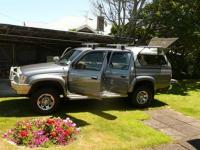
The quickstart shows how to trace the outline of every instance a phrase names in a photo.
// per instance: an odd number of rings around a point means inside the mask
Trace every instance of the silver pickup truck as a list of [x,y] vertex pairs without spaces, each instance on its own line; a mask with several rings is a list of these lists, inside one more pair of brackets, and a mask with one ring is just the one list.
[[72,100],[78,97],[88,97],[98,99],[120,97],[128,97],[132,104],[139,107],[148,107],[154,98],[154,94],[157,90],[169,87],[172,75],[171,66],[164,53],[162,48],[158,47],[146,47],[134,47],[114,48],[107,47],[105,48],[101,47],[97,48],[85,47],[70,49],[60,58],[55,62],[30,65],[18,67],[11,67],[10,74],[11,85],[17,94],[30,97],[34,110],[42,114],[47,114],[51,113],[57,109],[60,103],[60,97],[66,97]]

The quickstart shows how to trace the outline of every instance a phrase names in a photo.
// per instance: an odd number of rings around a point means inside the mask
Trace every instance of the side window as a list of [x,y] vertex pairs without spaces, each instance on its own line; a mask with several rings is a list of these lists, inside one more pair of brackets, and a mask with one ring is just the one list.
[[90,52],[85,55],[76,63],[75,67],[76,69],[89,70],[100,71],[102,66],[105,54],[105,52],[101,51],[93,51],[95,52]]
[[128,52],[114,52],[111,59],[109,66],[112,70],[113,69],[128,70],[129,68],[129,64],[131,56],[132,55]]
[[153,55],[141,54],[139,55],[138,56],[138,60],[141,65],[146,65],[146,66],[150,65],[157,66],[166,65],[167,63],[164,56],[162,55]]

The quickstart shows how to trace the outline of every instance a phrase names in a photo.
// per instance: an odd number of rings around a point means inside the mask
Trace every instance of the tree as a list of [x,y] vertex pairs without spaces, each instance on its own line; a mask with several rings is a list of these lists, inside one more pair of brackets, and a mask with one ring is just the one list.
[[199,67],[200,59],[200,2],[199,0],[155,0],[150,4],[146,5],[146,6],[140,14],[140,17],[143,18],[142,25],[139,29],[138,27],[136,33],[141,37],[139,41],[141,43],[145,43],[150,39],[155,36],[162,37],[178,37],[179,39],[175,44],[171,53],[170,57],[178,57],[178,59],[171,58],[172,63],[176,77],[181,77],[181,72],[185,72],[193,76],[200,76],[200,71]]
[[99,11],[99,15],[101,15],[105,16],[106,19],[113,24],[113,28],[117,30],[112,30],[114,31],[118,31],[115,33],[119,36],[122,36],[127,35],[133,37],[135,37],[135,30],[139,18],[138,17],[147,0],[95,0],[93,3],[94,8]]
[[68,31],[75,32],[78,30],[75,28],[70,28],[72,29],[68,29]]
[[[140,14],[142,11],[144,7],[147,3],[147,1],[150,2],[150,0],[131,0],[131,2],[129,8],[129,14],[130,14],[128,26],[128,35],[134,38],[134,39],[135,40],[136,40],[137,36],[136,38],[136,31],[139,26],[140,26],[140,22],[142,21],[142,18],[140,18]],[[135,41],[134,41],[134,42],[135,45]]]

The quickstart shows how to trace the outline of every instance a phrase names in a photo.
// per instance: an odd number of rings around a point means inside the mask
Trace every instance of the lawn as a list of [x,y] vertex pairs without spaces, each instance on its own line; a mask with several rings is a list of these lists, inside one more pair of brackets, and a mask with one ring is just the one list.
[[[81,132],[76,141],[64,147],[54,147],[50,149],[66,149],[73,150],[100,149],[128,149],[141,149],[169,142],[172,140],[167,136],[143,124],[142,121],[149,118],[149,117],[144,110],[138,110],[132,107],[123,99],[114,99],[112,100],[106,100],[102,101],[94,100],[81,100],[64,102],[58,113],[54,113],[54,117],[59,117],[64,118],[69,117],[81,127]],[[158,93],[155,98],[156,99],[151,108],[158,109],[162,107],[169,107],[182,113],[200,119],[200,81],[186,80],[173,85],[167,93]],[[18,120],[23,120],[33,118],[38,118],[49,117],[47,116],[39,116],[33,112],[28,99],[24,98],[0,98],[0,136],[9,129],[13,127]],[[0,139],[0,149],[9,150],[15,150],[17,147],[5,141]],[[25,149],[22,147],[18,147],[18,149]]]
[[157,94],[155,98],[169,106],[169,107],[186,115],[187,115],[200,119],[200,81],[194,80],[185,80],[178,82],[179,83],[173,85],[167,93],[163,94],[164,93]]
[[[69,117],[76,123],[81,127],[81,132],[76,141],[64,147],[54,147],[50,149],[53,149],[86,150],[91,149],[98,150],[105,149],[103,150],[117,149],[121,150],[126,149],[128,150],[133,149],[140,149],[166,143],[172,141],[169,137],[143,124],[142,120],[148,119],[149,117],[144,110],[137,110],[132,107],[130,107],[126,101],[122,99],[116,99],[114,100],[106,100],[102,101],[92,100],[82,100],[65,102],[60,109],[58,113],[54,114],[54,117],[59,117],[64,118]],[[13,127],[18,120],[23,120],[31,118],[41,118],[46,116],[37,116],[32,110],[28,99],[24,98],[0,98],[0,136],[9,129]],[[16,145],[12,145],[4,140],[0,139],[0,149],[7,150],[13,150],[17,149]],[[155,103],[155,107],[159,106],[160,103]],[[20,149],[25,149],[22,147],[17,147]]]

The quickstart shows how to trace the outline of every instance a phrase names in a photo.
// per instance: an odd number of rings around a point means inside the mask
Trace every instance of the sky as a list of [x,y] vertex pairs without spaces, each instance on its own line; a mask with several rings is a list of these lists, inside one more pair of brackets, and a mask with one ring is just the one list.
[[[92,12],[92,7],[91,0],[0,0],[0,23],[12,24],[17,25],[23,25],[25,21],[26,26],[54,29],[67,31],[68,29],[77,28],[82,25],[87,24],[93,28],[94,29],[96,29],[96,18]],[[109,33],[111,24],[110,26],[109,24],[105,29],[105,34]],[[92,19],[87,19],[87,18],[91,18]]]

